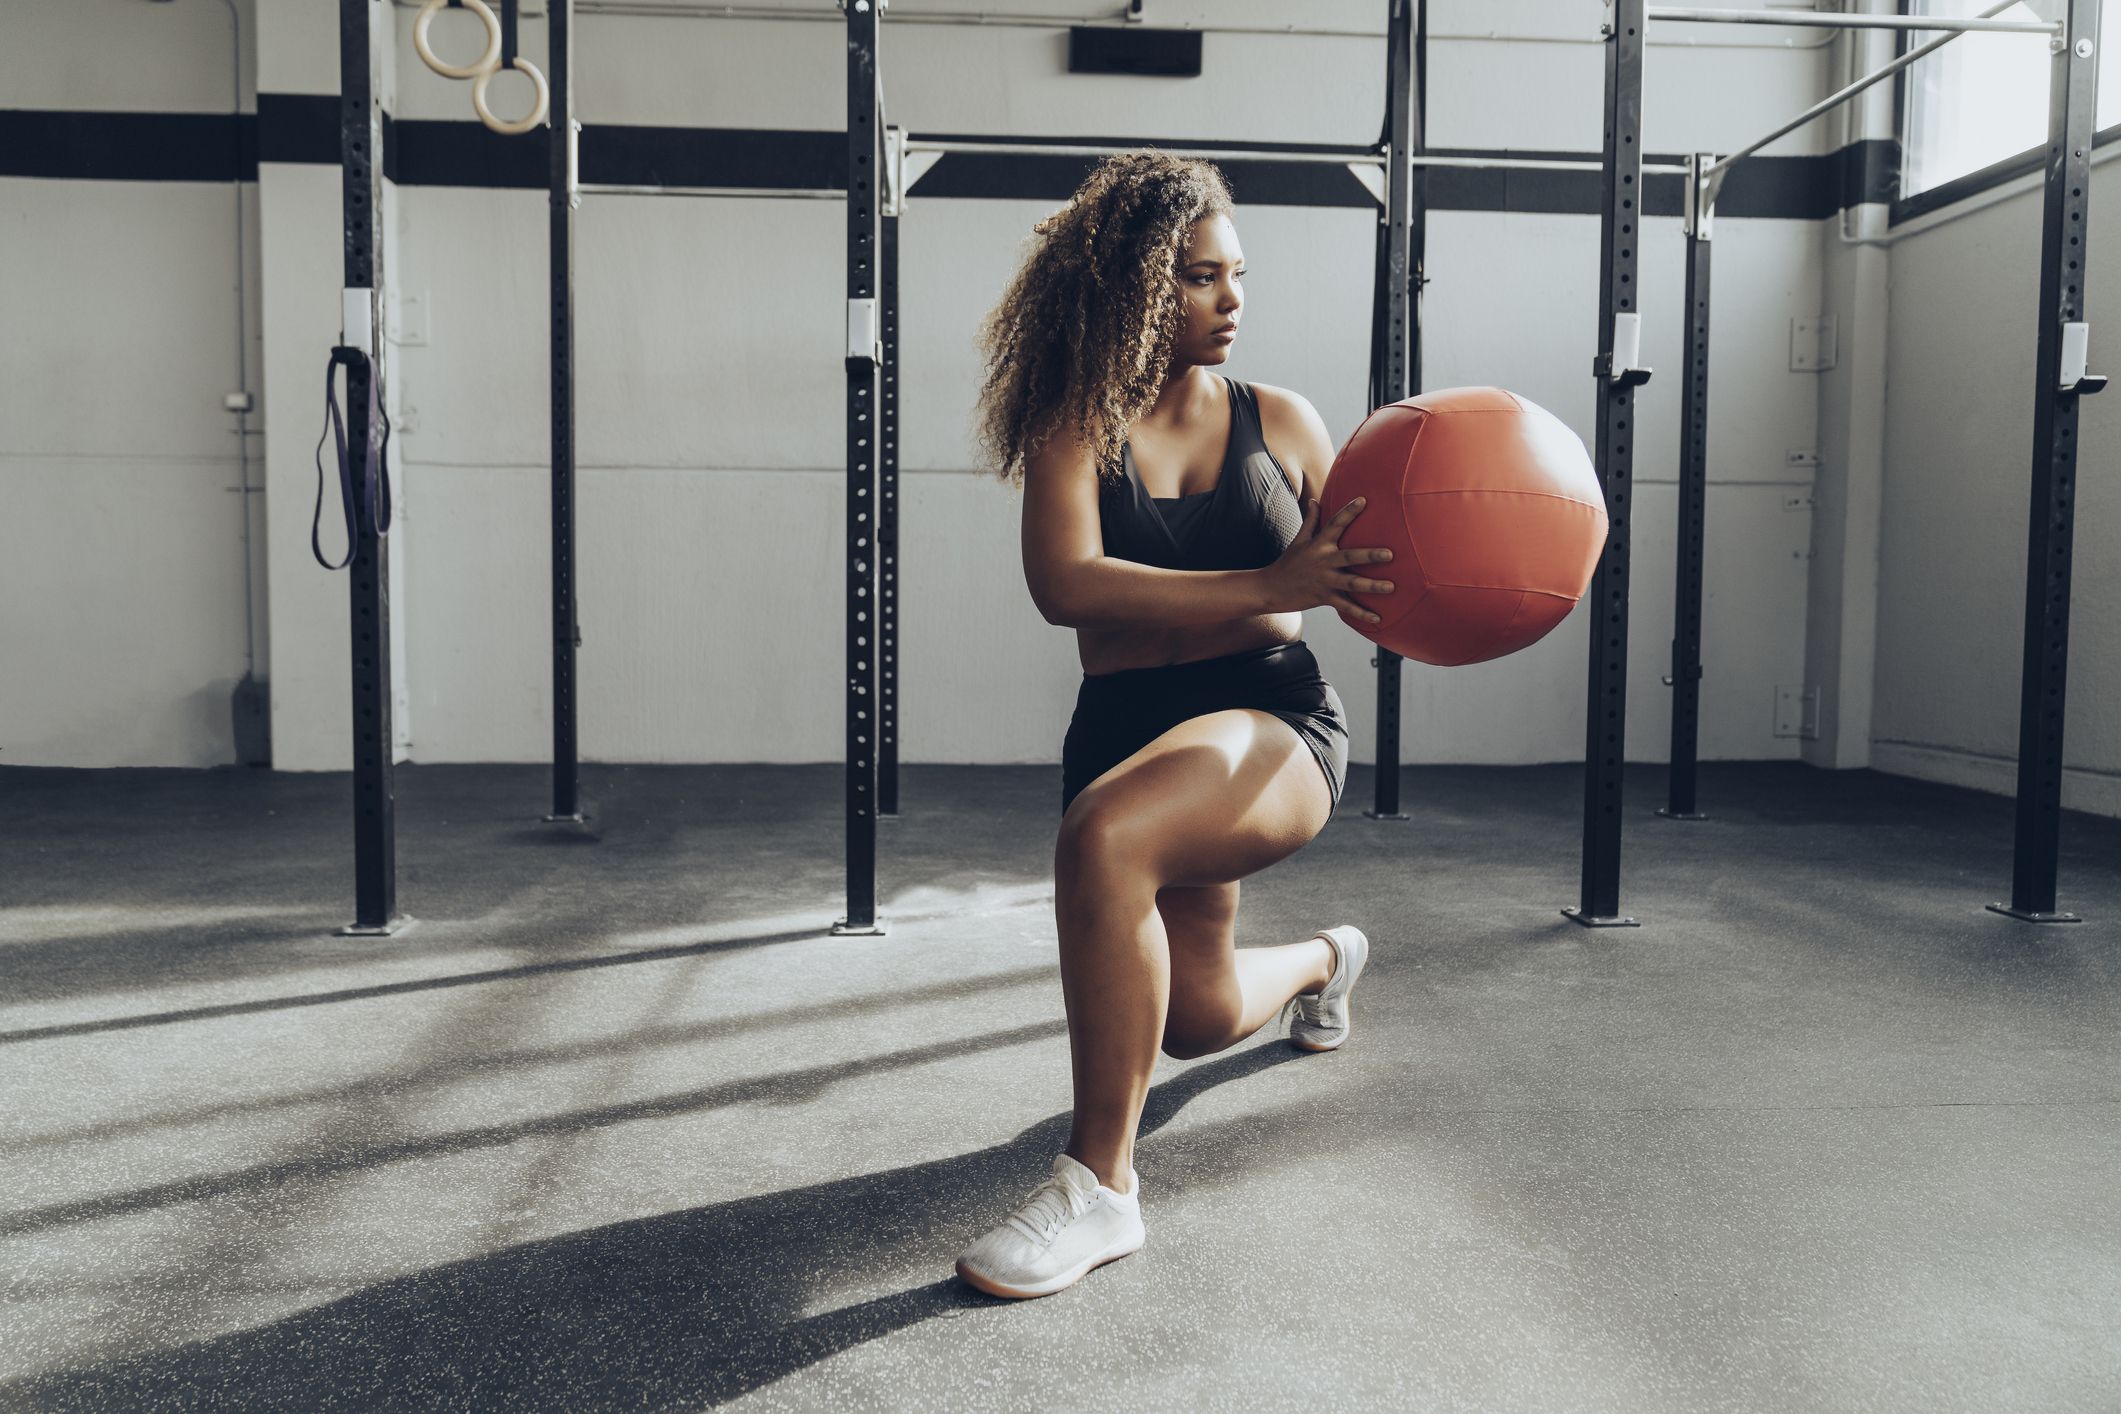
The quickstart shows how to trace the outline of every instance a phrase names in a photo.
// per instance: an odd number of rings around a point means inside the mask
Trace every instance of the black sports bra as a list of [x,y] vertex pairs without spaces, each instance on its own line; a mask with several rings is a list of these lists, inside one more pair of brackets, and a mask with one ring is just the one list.
[[1287,475],[1263,442],[1255,390],[1243,381],[1222,378],[1231,398],[1232,422],[1229,445],[1218,483],[1207,490],[1173,498],[1151,498],[1141,484],[1130,446],[1123,444],[1123,476],[1100,484],[1100,511],[1104,554],[1175,570],[1256,569],[1274,563],[1300,530],[1304,511]]

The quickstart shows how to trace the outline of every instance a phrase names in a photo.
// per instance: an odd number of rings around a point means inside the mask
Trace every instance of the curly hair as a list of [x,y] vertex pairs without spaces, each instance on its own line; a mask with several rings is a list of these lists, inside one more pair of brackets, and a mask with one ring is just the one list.
[[1185,317],[1178,266],[1193,226],[1203,219],[1234,212],[1225,176],[1212,164],[1141,148],[1109,157],[1086,177],[1067,206],[1033,225],[1036,240],[996,308],[985,318],[978,340],[988,368],[978,400],[978,442],[990,471],[1020,488],[1028,461],[1060,427],[1072,425],[1091,451],[1100,476],[1118,475],[1126,428],[1155,404]]

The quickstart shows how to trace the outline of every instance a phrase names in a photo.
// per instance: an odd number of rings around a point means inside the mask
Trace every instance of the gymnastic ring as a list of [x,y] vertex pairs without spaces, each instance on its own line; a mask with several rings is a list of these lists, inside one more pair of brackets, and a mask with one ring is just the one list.
[[527,76],[535,86],[536,96],[532,111],[524,118],[512,121],[499,120],[487,106],[486,93],[491,80],[500,70],[494,69],[479,73],[472,84],[472,101],[479,118],[489,129],[504,135],[515,135],[527,132],[543,123],[547,115],[549,104],[549,90],[546,78],[534,63],[518,55],[514,61],[513,67]]
[[454,79],[474,78],[483,73],[489,73],[499,67],[502,43],[500,21],[485,0],[462,0],[463,7],[477,15],[484,24],[487,34],[486,46],[476,61],[469,65],[459,66],[447,64],[436,56],[429,44],[428,31],[435,14],[452,0],[428,0],[413,22],[413,41],[416,52],[428,67],[442,76]]

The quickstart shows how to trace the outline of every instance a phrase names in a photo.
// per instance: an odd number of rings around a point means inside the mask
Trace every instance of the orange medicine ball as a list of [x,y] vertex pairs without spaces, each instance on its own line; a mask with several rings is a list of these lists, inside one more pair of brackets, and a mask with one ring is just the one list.
[[1393,581],[1392,594],[1350,596],[1382,617],[1377,625],[1341,618],[1363,636],[1405,657],[1445,667],[1492,660],[1531,645],[1562,621],[1586,591],[1609,533],[1604,494],[1582,441],[1556,417],[1528,400],[1502,389],[1477,387],[1433,391],[1377,409],[1365,419],[1338,454],[1322,492],[1320,524],[1359,495],[1367,505],[1341,536],[1342,548],[1391,547],[1392,561],[1350,567],[1355,573]]

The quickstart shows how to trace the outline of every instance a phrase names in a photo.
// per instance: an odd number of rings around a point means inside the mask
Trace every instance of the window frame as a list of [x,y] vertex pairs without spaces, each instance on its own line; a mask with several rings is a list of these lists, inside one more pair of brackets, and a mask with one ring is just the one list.
[[[1888,228],[1921,217],[2043,169],[2042,154],[2044,144],[2035,144],[2019,153],[1909,196],[1903,190],[1911,141],[1911,92],[1908,69],[1894,76],[1895,139],[1901,156],[1893,178],[1893,195],[1888,207]],[[2094,132],[2094,151],[2121,137],[2121,121]],[[1914,32],[1902,31],[1896,53],[1903,56],[1914,41]],[[1914,15],[1912,0],[1898,0],[1896,8],[1901,15]]]

